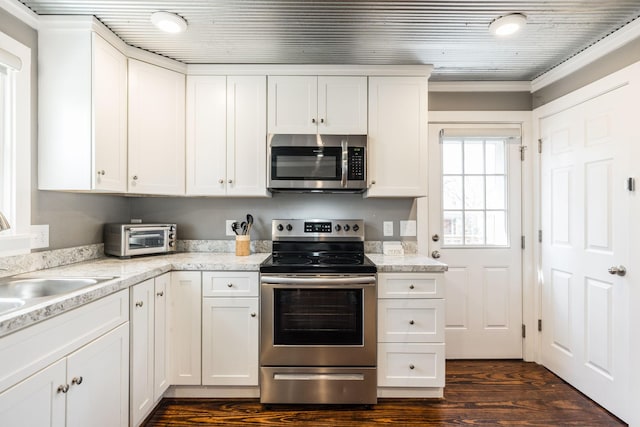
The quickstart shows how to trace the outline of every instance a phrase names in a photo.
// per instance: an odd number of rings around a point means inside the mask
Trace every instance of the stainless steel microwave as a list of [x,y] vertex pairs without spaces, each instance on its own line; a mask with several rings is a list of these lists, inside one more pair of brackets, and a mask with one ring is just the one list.
[[273,134],[269,136],[268,165],[268,188],[273,191],[328,192],[364,192],[367,188],[367,135],[293,135]]
[[132,256],[169,253],[175,252],[177,244],[177,228],[176,224],[105,224],[104,229],[104,248],[105,254],[116,256],[122,258],[128,258]]

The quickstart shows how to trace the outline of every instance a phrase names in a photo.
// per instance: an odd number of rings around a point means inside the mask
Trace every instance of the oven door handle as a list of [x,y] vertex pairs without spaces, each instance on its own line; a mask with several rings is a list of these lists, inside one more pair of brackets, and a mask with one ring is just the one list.
[[376,276],[343,277],[296,277],[274,276],[261,276],[261,282],[267,284],[303,285],[310,284],[308,285],[317,284],[329,284],[358,285],[358,284],[367,285],[376,284]]
[[341,171],[342,172],[341,183],[342,188],[347,188],[348,166],[348,144],[347,140],[341,140],[342,155],[341,164],[342,164]]

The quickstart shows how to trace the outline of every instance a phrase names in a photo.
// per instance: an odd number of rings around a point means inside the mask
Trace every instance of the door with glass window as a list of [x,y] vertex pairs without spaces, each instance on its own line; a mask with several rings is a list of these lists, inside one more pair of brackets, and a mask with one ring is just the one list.
[[446,357],[450,359],[461,358],[522,358],[522,324],[521,189],[520,126],[506,128],[429,124],[429,150],[429,252],[450,267],[445,274],[446,306],[445,328],[446,334]]

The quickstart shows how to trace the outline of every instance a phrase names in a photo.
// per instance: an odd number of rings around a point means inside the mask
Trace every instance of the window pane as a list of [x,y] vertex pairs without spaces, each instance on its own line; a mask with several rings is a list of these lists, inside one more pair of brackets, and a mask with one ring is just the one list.
[[508,243],[506,213],[505,211],[486,211],[486,223],[487,245],[495,245],[506,246]]
[[464,209],[485,209],[484,177],[482,176],[464,176]]
[[485,225],[484,221],[485,215],[484,211],[465,211],[465,245],[481,245],[485,244],[485,240],[484,231]]
[[442,174],[462,174],[462,141],[444,141],[442,145]]
[[484,174],[484,164],[483,141],[468,141],[468,140],[464,142],[464,174]]
[[443,214],[444,245],[463,245],[463,216],[461,211],[444,211]]
[[462,176],[443,176],[443,190],[442,197],[443,209],[462,209],[463,207],[462,201],[463,197]]
[[486,209],[506,209],[506,201],[505,178],[504,176],[486,176]]
[[505,144],[504,140],[486,140],[486,146],[485,150],[486,154],[486,174],[505,174]]

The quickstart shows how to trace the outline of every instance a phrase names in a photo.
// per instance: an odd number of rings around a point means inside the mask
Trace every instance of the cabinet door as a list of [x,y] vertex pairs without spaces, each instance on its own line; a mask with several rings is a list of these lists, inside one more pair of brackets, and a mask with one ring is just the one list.
[[224,385],[257,386],[259,369],[258,354],[259,328],[258,305],[258,298],[203,298],[203,377],[202,381],[203,385]]
[[227,196],[267,196],[266,179],[266,76],[228,76],[227,84]]
[[126,426],[128,422],[129,348],[129,323],[122,325],[85,346],[67,357],[67,383],[70,387],[67,394],[67,427],[83,427],[87,426],[98,427]]
[[226,148],[227,140],[227,78],[223,76],[188,76],[187,80],[186,143],[187,164],[186,168],[187,176],[186,186],[188,195],[224,195],[226,191],[226,183],[227,177],[226,164],[227,152]]
[[315,134],[317,130],[317,76],[270,76],[268,80],[268,133],[296,134]]
[[345,76],[319,76],[318,81],[318,133],[323,134],[367,134],[367,77]]
[[121,192],[126,192],[127,186],[127,61],[126,57],[97,34],[92,33],[93,52],[92,77],[92,89],[94,165],[93,172],[94,188],[98,190]]
[[366,196],[397,197],[418,197],[427,196],[427,77],[370,77],[369,82],[369,124],[368,141],[369,181],[370,187]]
[[171,273],[166,273],[155,278],[154,283],[155,292],[154,317],[154,343],[155,347],[154,356],[154,401],[157,401],[169,387],[168,345],[168,318],[167,314],[168,306]]
[[171,385],[201,385],[201,306],[202,302],[201,291],[201,272],[171,272],[169,319],[169,339],[171,343],[169,356]]
[[66,394],[57,388],[66,384],[66,359],[62,359],[0,394],[0,423],[4,426],[22,426],[26,427],[35,426],[65,427],[65,400]]
[[129,113],[128,117],[129,141],[129,193],[176,195],[184,195],[185,189],[185,75],[136,60],[129,59]]
[[154,304],[155,296],[153,278],[131,287],[131,313],[130,317],[131,335],[130,386],[131,416],[132,424],[137,425],[152,408],[154,401],[154,352],[155,348],[154,339]]

